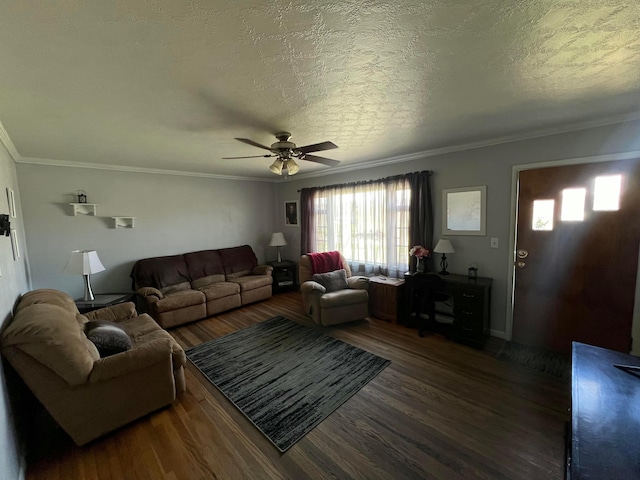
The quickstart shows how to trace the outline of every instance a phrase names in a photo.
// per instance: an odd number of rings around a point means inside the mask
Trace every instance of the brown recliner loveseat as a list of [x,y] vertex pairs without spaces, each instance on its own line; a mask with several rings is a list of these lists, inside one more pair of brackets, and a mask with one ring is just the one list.
[[137,261],[131,273],[134,289],[143,302],[147,312],[164,328],[169,328],[200,319],[228,310],[269,298],[272,294],[272,275],[273,267],[269,265],[258,265],[257,258],[249,244],[236,247],[199,251],[177,255],[149,258]]
[[[81,445],[173,402],[178,394],[186,390],[184,367],[186,360],[185,353],[178,343],[146,314],[138,316],[132,301],[80,315],[71,296],[57,290],[41,289],[26,293],[20,299],[12,319],[1,335],[2,352],[36,397],[56,421],[71,437],[77,445]],[[130,342],[128,350],[101,358],[98,348],[85,334],[85,324],[98,320],[110,322],[126,332]]]

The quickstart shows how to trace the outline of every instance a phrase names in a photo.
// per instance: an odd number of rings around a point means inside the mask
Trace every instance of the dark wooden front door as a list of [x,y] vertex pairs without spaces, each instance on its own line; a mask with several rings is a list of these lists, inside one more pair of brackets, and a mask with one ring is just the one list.
[[[632,320],[640,238],[640,160],[633,160],[554,167],[519,172],[519,181],[513,326],[513,341],[569,354],[572,340],[625,352],[630,350]],[[618,207],[600,204],[594,207],[594,202],[615,200],[616,175],[621,179]],[[607,190],[603,185],[614,186]]]

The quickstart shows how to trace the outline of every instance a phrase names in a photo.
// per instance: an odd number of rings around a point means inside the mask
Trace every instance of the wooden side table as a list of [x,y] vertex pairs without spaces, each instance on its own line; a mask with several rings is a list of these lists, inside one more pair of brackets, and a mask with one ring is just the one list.
[[105,294],[94,294],[94,301],[86,301],[82,299],[76,299],[75,302],[80,313],[84,313],[122,303],[133,301],[135,293],[107,293]]
[[402,279],[391,278],[380,276],[375,276],[369,278],[369,298],[371,315],[379,319],[397,323],[400,316],[401,301],[404,299],[404,285],[405,281]]
[[273,267],[273,276],[272,293],[275,294],[289,289],[296,290],[298,285],[297,266],[295,261],[284,260],[280,262],[266,262]]

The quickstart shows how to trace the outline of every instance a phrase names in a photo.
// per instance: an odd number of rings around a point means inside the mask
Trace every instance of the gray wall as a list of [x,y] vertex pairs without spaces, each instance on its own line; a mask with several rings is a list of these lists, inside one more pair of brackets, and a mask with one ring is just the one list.
[[[23,193],[23,205],[33,288],[54,288],[65,291],[75,298],[83,294],[83,282],[81,276],[62,273],[73,249],[95,249],[107,270],[91,276],[94,293],[131,290],[130,271],[135,261],[142,258],[248,244],[252,246],[260,262],[265,259],[274,220],[275,187],[274,183],[241,181],[185,176],[125,172],[24,164],[17,164],[19,184]],[[87,191],[88,202],[97,204],[97,216],[73,215],[69,203],[76,201],[75,193],[80,189]],[[135,216],[135,228],[113,228],[111,216]]]
[[[560,134],[427,157],[421,159],[332,175],[312,178],[296,176],[278,184],[278,203],[299,198],[298,190],[305,187],[328,185],[353,181],[376,179],[398,174],[422,170],[433,170],[432,182],[435,220],[434,243],[441,237],[442,204],[441,199],[441,189],[481,185],[487,185],[487,235],[483,237],[475,236],[447,236],[457,252],[447,256],[450,272],[465,274],[470,263],[476,261],[479,265],[478,275],[493,278],[491,317],[491,329],[493,335],[505,337],[507,330],[507,318],[510,291],[509,282],[512,253],[509,248],[511,233],[510,221],[515,216],[511,205],[512,187],[512,171],[515,165],[562,161],[577,158],[632,151],[640,151],[640,121],[625,123]],[[283,251],[283,257],[295,259],[300,256],[300,228],[285,227],[283,213],[279,211],[277,219],[282,230],[287,238],[288,244]],[[499,238],[499,249],[490,248],[490,237]]]
[[[9,214],[6,187],[14,189],[17,211],[17,218],[11,218],[11,227],[18,232],[18,240],[22,247],[21,258],[14,261],[11,239],[4,236],[0,237],[0,269],[2,273],[0,280],[0,331],[8,324],[14,304],[20,295],[29,290],[26,257],[24,246],[24,231],[15,163],[0,143],[0,214]],[[11,406],[20,403],[15,377],[11,376],[11,372],[8,365],[3,365],[3,358],[0,359],[0,479],[18,479],[24,476],[25,459],[23,443],[17,434],[14,421],[17,416],[17,411]],[[12,380],[7,383],[7,378]]]

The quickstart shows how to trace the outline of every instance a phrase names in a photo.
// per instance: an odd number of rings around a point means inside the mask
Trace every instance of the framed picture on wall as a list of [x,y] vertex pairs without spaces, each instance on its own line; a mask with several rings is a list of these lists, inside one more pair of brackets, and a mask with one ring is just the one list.
[[299,226],[298,201],[284,201],[285,215],[285,224],[288,226]]

